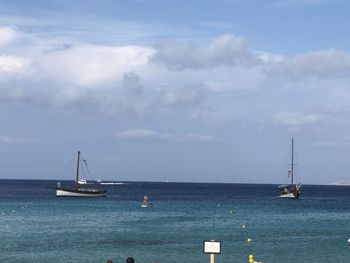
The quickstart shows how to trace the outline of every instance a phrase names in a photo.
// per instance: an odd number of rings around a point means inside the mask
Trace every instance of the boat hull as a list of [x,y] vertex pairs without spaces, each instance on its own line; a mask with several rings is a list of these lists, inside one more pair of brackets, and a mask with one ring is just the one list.
[[297,199],[300,197],[301,193],[301,184],[296,184],[298,185],[283,185],[279,186],[279,190],[278,197],[281,198]]
[[83,189],[85,190],[79,189],[80,190],[72,189],[56,189],[56,196],[59,197],[105,197],[107,194],[106,190],[89,190]]
[[277,196],[280,198],[284,198],[295,199],[299,198],[299,196],[293,193],[287,193],[289,194],[284,194]]

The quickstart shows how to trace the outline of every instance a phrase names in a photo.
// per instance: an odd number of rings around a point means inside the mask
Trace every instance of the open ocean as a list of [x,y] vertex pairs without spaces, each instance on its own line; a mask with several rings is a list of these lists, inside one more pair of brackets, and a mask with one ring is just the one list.
[[[0,180],[0,263],[15,262],[63,262],[67,263],[84,262],[105,263],[109,258],[116,262],[125,262],[126,257],[133,256],[137,263],[180,263],[200,263],[209,262],[209,256],[203,253],[203,241],[213,239],[221,241],[222,253],[214,259],[218,263],[247,263],[249,254],[265,263],[329,263],[350,262],[350,245],[347,241],[350,237],[350,187],[340,186],[304,186],[301,200],[283,200],[276,197],[277,185],[174,183],[144,183],[132,182],[120,185],[108,185],[108,198],[57,198],[54,190],[46,187],[54,187],[57,181],[31,180]],[[140,208],[144,193],[148,195],[152,204],[149,208]],[[253,239],[251,243],[246,242],[248,238]]]

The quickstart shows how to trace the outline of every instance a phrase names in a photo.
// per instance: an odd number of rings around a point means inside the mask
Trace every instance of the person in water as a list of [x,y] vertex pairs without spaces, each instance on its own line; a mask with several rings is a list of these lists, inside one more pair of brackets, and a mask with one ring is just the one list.
[[135,263],[135,262],[134,258],[130,257],[128,257],[126,261],[126,263]]
[[143,204],[148,204],[149,200],[147,195],[144,195]]

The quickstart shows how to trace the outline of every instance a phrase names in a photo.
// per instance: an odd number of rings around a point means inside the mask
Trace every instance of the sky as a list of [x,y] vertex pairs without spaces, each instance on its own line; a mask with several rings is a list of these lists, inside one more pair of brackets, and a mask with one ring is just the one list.
[[74,179],[74,172],[62,175],[58,173],[80,150],[88,163],[89,168],[95,180],[183,182],[264,183],[287,183],[291,151],[291,138],[295,139],[296,179],[305,184],[324,184],[350,179],[350,37],[348,33],[350,2],[343,0],[194,0],[190,1],[150,0],[36,0],[30,1],[0,0],[0,179]]

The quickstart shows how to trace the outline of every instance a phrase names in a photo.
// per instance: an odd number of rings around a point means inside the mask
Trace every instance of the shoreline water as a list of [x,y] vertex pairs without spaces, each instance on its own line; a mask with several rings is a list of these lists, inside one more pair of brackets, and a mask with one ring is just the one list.
[[[298,262],[304,263],[314,260],[324,263],[338,262],[345,259],[349,252],[348,240],[350,232],[348,221],[350,214],[350,188],[334,186],[305,186],[301,200],[280,200],[275,196],[276,192],[275,185],[169,183],[133,182],[123,185],[107,185],[109,196],[101,199],[55,198],[53,190],[46,188],[48,182],[52,183],[56,181],[0,180],[0,216],[4,211],[6,216],[1,216],[0,239],[0,262],[105,262],[109,257],[118,262],[124,262],[126,257],[131,255],[139,262],[185,262],[190,258],[192,262],[205,262],[209,260],[203,253],[202,240],[214,239],[222,241],[222,253],[217,257],[215,262],[247,262],[249,253],[264,262],[281,262],[282,256],[286,263],[295,262],[295,255],[298,255]],[[144,209],[140,208],[140,203],[146,192],[154,206]],[[246,243],[249,237],[254,241],[250,244]],[[241,225],[247,225],[244,230]]]

